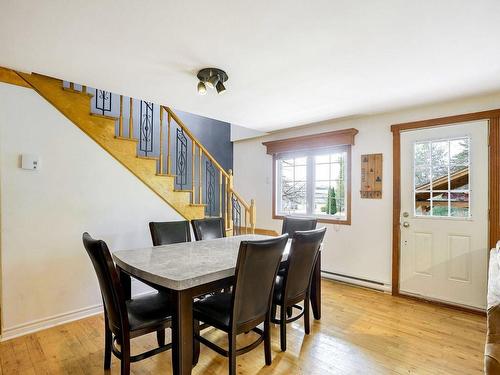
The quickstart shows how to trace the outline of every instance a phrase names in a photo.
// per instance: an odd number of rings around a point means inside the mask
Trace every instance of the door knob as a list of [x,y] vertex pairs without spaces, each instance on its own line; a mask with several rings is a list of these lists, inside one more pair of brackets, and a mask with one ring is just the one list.
[[410,223],[406,221],[403,222],[403,227],[405,228],[409,228],[410,227]]

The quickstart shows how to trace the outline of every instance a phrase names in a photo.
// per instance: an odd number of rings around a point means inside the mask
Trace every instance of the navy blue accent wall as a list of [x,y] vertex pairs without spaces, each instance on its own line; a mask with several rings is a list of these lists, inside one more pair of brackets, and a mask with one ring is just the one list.
[[207,149],[226,171],[229,169],[233,169],[233,144],[230,140],[231,135],[230,132],[231,130],[230,123],[220,121],[173,109],[174,111],[190,130]]

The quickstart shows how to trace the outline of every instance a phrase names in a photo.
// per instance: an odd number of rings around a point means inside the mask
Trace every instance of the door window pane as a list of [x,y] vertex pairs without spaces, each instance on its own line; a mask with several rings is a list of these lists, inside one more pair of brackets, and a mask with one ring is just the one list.
[[416,142],[414,146],[414,192],[415,216],[457,217],[470,218],[469,200],[470,194],[470,140],[467,136],[459,138],[441,139],[433,141]]
[[450,140],[450,164],[455,165],[459,165],[463,166],[469,164],[469,138],[464,138],[460,139]]
[[431,213],[431,209],[430,192],[417,192],[419,193],[415,193],[415,215],[420,216],[429,216]]
[[450,211],[451,216],[456,217],[464,217],[466,218],[470,216],[469,207],[469,193],[451,193],[450,196]]

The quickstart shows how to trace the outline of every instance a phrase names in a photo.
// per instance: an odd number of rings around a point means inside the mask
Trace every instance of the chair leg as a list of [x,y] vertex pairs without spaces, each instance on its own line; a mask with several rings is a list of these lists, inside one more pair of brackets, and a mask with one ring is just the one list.
[[163,329],[158,331],[157,332],[157,342],[159,347],[164,346],[165,344],[165,330]]
[[106,316],[104,317],[105,323],[105,338],[104,359],[104,369],[110,369],[111,363],[111,355],[112,337],[112,333],[110,329],[109,330],[109,325],[107,317]]
[[286,309],[283,304],[280,309],[280,343],[282,352],[286,351],[286,321],[287,317],[286,316]]
[[122,356],[121,361],[121,375],[130,375],[130,339],[124,339],[121,341],[123,341],[121,345],[121,352]]
[[233,332],[228,334],[229,344],[228,352],[229,362],[229,375],[236,375],[236,336]]
[[200,354],[200,343],[196,338],[200,333],[200,323],[198,320],[194,320],[193,323],[194,324],[193,329],[193,335],[195,336],[193,339],[193,366],[194,366],[198,363]]
[[304,301],[304,326],[305,334],[309,335],[310,331],[310,299],[309,295],[306,295],[306,297]]
[[271,314],[270,312],[271,318],[271,319],[275,319],[276,317],[276,306],[273,302],[271,309]]
[[271,335],[270,322],[268,318],[264,323],[264,344],[265,358],[265,362],[267,366],[271,365],[272,361],[271,350]]
[[292,317],[293,313],[293,308],[291,307],[287,307],[286,312],[287,312],[287,316],[288,318]]

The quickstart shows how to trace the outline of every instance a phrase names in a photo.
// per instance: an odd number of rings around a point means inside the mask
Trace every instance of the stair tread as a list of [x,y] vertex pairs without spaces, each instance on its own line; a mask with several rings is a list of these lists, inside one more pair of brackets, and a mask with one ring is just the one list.
[[140,141],[136,138],[132,138],[120,136],[115,136],[116,139],[126,141],[134,142],[136,143]]
[[157,157],[151,156],[147,156],[137,155],[136,157],[140,159],[149,160],[154,160],[156,161],[160,159]]
[[94,113],[90,113],[91,116],[100,117],[98,118],[103,118],[115,121],[119,120],[119,118],[117,117],[106,115]]
[[93,97],[93,95],[89,93],[84,92],[76,90],[66,87],[62,87],[62,89],[66,92],[77,94],[88,96],[89,98]]

